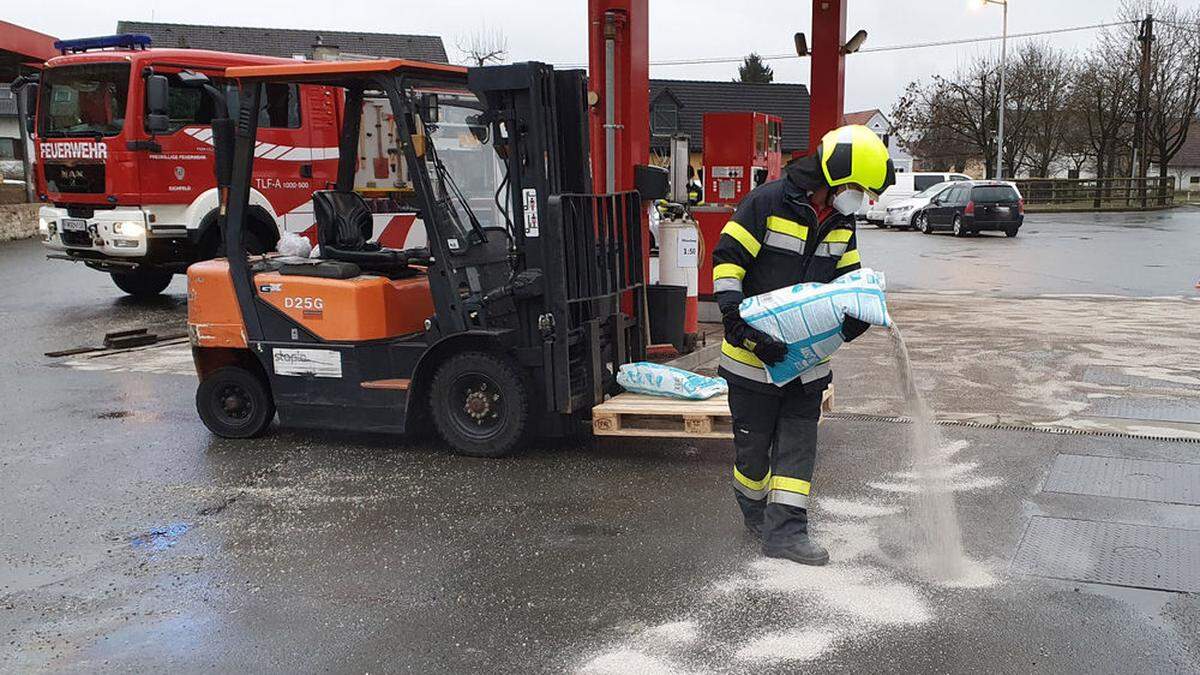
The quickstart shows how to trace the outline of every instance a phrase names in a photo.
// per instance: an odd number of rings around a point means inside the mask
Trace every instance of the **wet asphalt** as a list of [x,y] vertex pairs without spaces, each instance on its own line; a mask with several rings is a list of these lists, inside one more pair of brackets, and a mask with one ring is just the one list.
[[911,230],[881,229],[866,223],[859,225],[859,238],[864,264],[886,270],[891,288],[920,290],[971,291],[1017,297],[1044,294],[1107,294],[1125,296],[1193,296],[1200,277],[1200,208],[1185,207],[1146,213],[1097,213],[1028,214],[1018,236],[1011,239],[996,231],[960,238],[944,231],[926,235]]
[[[0,671],[505,672],[744,672],[847,671],[1194,672],[1200,668],[1200,605],[1194,595],[1020,576],[1009,565],[1031,516],[1048,515],[1200,529],[1198,507],[1044,493],[1040,488],[1056,453],[1104,454],[1196,463],[1197,444],[962,428],[950,431],[981,487],[958,494],[966,551],[995,582],[982,588],[947,588],[923,582],[891,535],[905,527],[904,514],[861,521],[874,552],[858,558],[835,535],[837,510],[817,500],[814,530],[826,536],[839,572],[866,575],[928,609],[920,620],[890,622],[871,617],[872,595],[829,604],[813,593],[729,588],[763,562],[741,529],[727,481],[733,453],[727,443],[586,438],[540,447],[502,461],[455,457],[429,439],[317,434],[278,430],[251,444],[212,438],[194,415],[192,378],[127,372],[82,372],[57,366],[41,352],[95,342],[108,330],[138,327],[179,330],[186,312],[182,278],[154,303],[130,302],[96,271],[42,259],[35,241],[0,246]],[[987,291],[1004,294],[1087,293],[1189,295],[1200,269],[1200,211],[1176,210],[1133,225],[1127,216],[1031,216],[1020,237],[955,238],[863,229],[864,260],[886,251],[889,280],[895,287]],[[903,425],[869,420],[828,420],[822,427],[815,495],[880,508],[903,506],[903,497],[874,491],[868,483],[905,467]],[[800,629],[832,634],[834,647],[790,661],[748,661],[742,649],[764,635]],[[675,641],[646,637],[654,626],[690,624],[695,635]]]

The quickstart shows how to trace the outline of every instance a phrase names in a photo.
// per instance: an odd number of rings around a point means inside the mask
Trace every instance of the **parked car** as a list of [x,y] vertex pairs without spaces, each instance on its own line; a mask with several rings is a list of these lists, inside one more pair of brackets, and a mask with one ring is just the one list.
[[952,181],[970,180],[970,177],[960,173],[938,172],[904,172],[896,174],[896,182],[881,194],[867,210],[866,219],[873,224],[883,225],[887,207],[901,200],[906,199],[938,183]]
[[1012,183],[997,181],[973,181],[961,182],[938,194],[916,214],[915,220],[917,227],[924,233],[929,234],[937,230],[951,230],[957,237],[988,230],[1003,231],[1009,237],[1015,237],[1023,223],[1024,211],[1024,202],[1017,188]]
[[886,208],[886,213],[881,227],[891,227],[916,229],[915,220],[916,214],[924,207],[937,195],[961,181],[944,181],[927,188],[906,199],[899,200]]

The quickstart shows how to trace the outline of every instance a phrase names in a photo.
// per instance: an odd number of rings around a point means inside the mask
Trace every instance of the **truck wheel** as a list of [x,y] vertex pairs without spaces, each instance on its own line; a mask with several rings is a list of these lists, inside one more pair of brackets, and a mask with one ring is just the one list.
[[158,294],[167,288],[173,277],[173,273],[156,269],[139,267],[130,272],[112,272],[111,276],[115,284],[124,292],[136,298],[147,298]]
[[1005,235],[1010,238],[1017,236],[1019,228],[1017,227],[1008,227],[1005,231]]
[[505,358],[490,353],[473,351],[454,355],[441,364],[434,376],[430,389],[429,408],[432,412],[436,428],[445,442],[460,454],[479,457],[499,457],[509,454],[521,446],[530,428],[530,401],[529,386],[518,367]]
[[953,232],[954,236],[958,237],[962,237],[966,236],[967,232],[963,228],[961,218],[961,216],[955,215],[953,223]]
[[257,374],[238,366],[228,366],[217,369],[204,377],[197,389],[196,404],[200,418],[208,429],[216,435],[225,438],[253,438],[263,434],[274,419],[276,410],[272,395],[263,381]]

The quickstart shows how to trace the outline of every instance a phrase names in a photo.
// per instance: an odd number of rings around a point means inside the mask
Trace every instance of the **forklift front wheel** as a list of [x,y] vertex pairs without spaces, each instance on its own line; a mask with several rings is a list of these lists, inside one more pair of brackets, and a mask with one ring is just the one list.
[[257,374],[238,366],[227,366],[215,370],[203,378],[196,392],[196,404],[199,415],[207,428],[215,435],[226,438],[252,438],[262,435],[273,421],[276,411],[274,402],[269,390]]
[[530,407],[528,386],[517,366],[501,356],[485,352],[472,351],[453,355],[442,363],[434,376],[430,390],[430,408],[439,434],[457,453],[479,457],[500,457],[511,453],[521,445],[530,427]]

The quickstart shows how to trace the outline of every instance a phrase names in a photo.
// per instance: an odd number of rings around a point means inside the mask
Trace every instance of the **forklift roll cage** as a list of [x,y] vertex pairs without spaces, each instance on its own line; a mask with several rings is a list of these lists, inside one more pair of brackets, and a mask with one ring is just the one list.
[[[569,432],[583,414],[618,390],[614,377],[620,364],[644,358],[647,320],[644,295],[641,199],[636,191],[591,195],[585,74],[581,71],[558,71],[541,62],[471,68],[396,59],[379,61],[287,64],[228,68],[225,75],[240,82],[239,110],[230,151],[232,165],[222,223],[230,273],[249,348],[271,380],[271,349],[316,342],[327,346],[375,350],[360,371],[360,379],[412,378],[399,419],[377,425],[333,412],[316,425],[402,431],[427,392],[427,382],[439,363],[466,349],[499,351],[523,368],[532,386],[532,429],[547,436]],[[353,191],[364,92],[379,92],[390,101],[397,126],[396,151],[406,164],[429,242],[430,262],[427,273],[435,313],[424,322],[424,334],[395,337],[375,344],[323,342],[256,295],[255,268],[242,245],[242,226],[248,214],[262,84],[270,82],[309,83],[345,90],[336,191]],[[459,212],[472,224],[467,230],[455,224],[455,209],[465,208],[465,198],[456,203],[453,184],[448,187],[430,131],[438,123],[421,91],[456,90],[475,95],[480,104],[479,124],[486,125],[505,174],[494,197],[506,227],[481,229],[472,214]],[[286,424],[284,402],[278,408]]]

